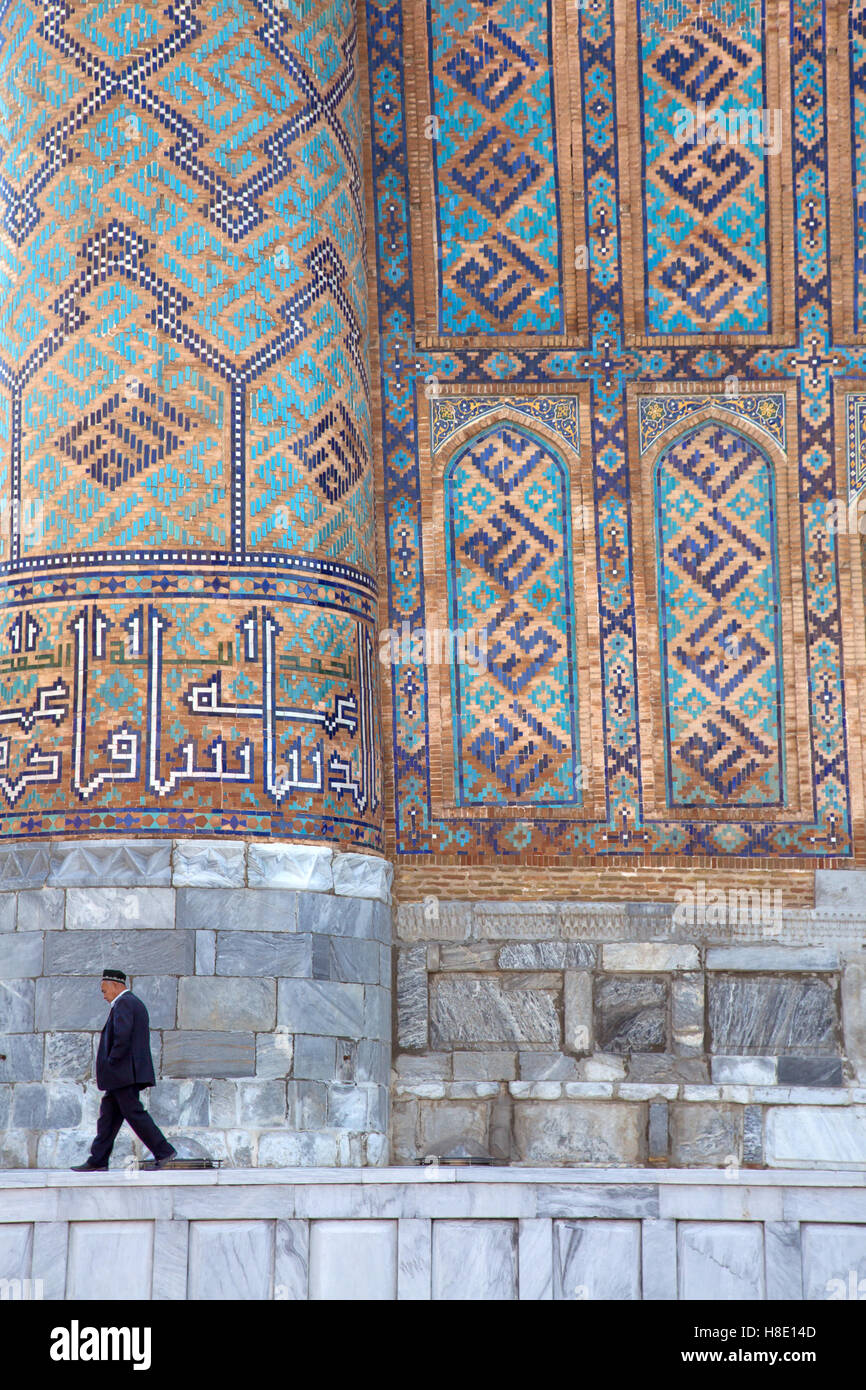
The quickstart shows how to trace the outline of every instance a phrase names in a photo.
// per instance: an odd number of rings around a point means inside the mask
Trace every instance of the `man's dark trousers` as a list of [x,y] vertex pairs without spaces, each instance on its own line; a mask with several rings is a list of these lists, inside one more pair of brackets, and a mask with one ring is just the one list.
[[97,1123],[97,1134],[90,1151],[90,1162],[95,1166],[104,1166],[108,1161],[115,1139],[125,1119],[143,1144],[159,1159],[168,1157],[172,1152],[172,1147],[141,1103],[140,1086],[130,1085],[106,1092],[103,1096]]

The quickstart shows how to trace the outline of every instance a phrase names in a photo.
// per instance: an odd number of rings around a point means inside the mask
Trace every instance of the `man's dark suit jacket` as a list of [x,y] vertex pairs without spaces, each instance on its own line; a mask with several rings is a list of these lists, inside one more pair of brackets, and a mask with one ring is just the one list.
[[115,999],[101,1034],[97,1055],[96,1072],[97,1085],[100,1090],[109,1091],[128,1086],[149,1087],[155,1085],[155,1074],[150,1050],[149,1015],[143,1002],[128,990]]

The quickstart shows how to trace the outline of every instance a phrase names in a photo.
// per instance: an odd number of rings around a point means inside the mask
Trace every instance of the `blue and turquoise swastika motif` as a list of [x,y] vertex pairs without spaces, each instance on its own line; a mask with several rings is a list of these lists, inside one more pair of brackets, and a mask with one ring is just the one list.
[[688,0],[677,8],[650,4],[640,7],[640,82],[645,190],[644,213],[646,321],[649,334],[767,332],[770,325],[770,288],[768,278],[767,149],[768,122],[780,114],[767,112],[765,92],[763,4],[754,4],[739,17],[736,25],[725,24],[700,0]]
[[550,0],[428,0],[433,159],[439,256],[438,310],[439,330],[445,334],[544,334],[564,331],[560,225],[551,55]]
[[577,722],[576,654],[574,635],[569,477],[563,459],[533,434],[509,424],[498,424],[477,435],[449,462],[444,479],[449,623],[453,631],[473,638],[464,645],[477,659],[455,663],[451,668],[456,802],[460,806],[484,805],[579,806],[582,797]]
[[678,438],[661,456],[654,469],[662,694],[664,705],[666,775],[669,805],[685,808],[779,807],[783,800],[783,700],[775,493],[772,465],[753,442],[733,431],[709,422]]

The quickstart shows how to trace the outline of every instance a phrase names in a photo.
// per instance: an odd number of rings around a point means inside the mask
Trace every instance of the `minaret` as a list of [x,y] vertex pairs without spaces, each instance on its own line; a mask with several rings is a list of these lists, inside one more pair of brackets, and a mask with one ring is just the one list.
[[0,732],[0,923],[16,994],[0,1002],[0,1027],[16,1039],[3,1079],[19,1086],[2,1162],[59,1167],[81,1150],[93,1116],[92,1033],[104,1020],[97,979],[106,964],[126,970],[150,1011],[161,1081],[152,1109],[178,1141],[241,1164],[359,1164],[385,1161],[390,1044],[389,869],[382,857],[371,416],[360,80],[353,0],[184,0],[128,5],[108,0],[12,1],[0,18],[2,285]]

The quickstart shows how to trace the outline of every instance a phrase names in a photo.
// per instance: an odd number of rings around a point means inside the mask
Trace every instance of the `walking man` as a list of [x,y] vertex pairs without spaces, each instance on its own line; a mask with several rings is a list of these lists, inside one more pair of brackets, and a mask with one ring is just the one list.
[[109,1015],[101,1033],[96,1062],[97,1087],[104,1092],[97,1123],[97,1132],[87,1162],[71,1169],[79,1173],[106,1171],[114,1142],[124,1119],[153,1154],[158,1166],[176,1156],[176,1151],[169,1143],[142,1105],[140,1091],[155,1084],[155,1075],[150,1048],[148,1012],[144,1003],[128,989],[124,972],[108,969],[103,972],[101,988],[104,999],[111,1004]]

